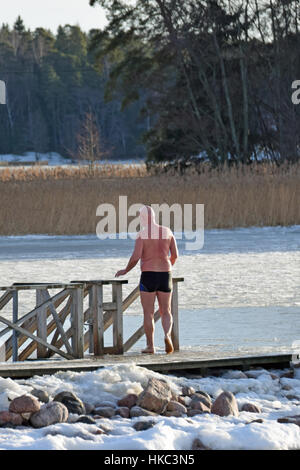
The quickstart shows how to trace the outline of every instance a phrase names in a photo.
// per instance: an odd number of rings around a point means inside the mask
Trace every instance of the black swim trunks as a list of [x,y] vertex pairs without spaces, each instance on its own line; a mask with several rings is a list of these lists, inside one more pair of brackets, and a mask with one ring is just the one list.
[[172,292],[172,276],[171,271],[166,272],[146,271],[142,271],[141,275],[139,287],[140,287],[140,291],[149,292],[161,291],[164,292]]

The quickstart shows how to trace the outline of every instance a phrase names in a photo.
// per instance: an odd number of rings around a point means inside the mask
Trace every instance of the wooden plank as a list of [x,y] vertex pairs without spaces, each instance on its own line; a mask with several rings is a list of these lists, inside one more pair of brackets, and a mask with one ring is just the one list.
[[[72,326],[65,332],[67,339],[72,338],[73,331]],[[88,346],[88,331],[84,336],[84,350],[86,350]],[[63,344],[62,340],[63,339],[59,338],[56,343],[52,343],[58,348],[60,348]],[[87,309],[84,313],[84,321],[86,321],[89,317],[89,309]],[[49,357],[51,357],[53,356],[53,352],[51,351],[49,351]]]
[[[35,351],[37,347],[37,343],[33,340],[25,349],[19,352],[19,360],[21,361],[25,360]],[[34,317],[26,321],[19,326],[21,326],[32,333],[37,330],[37,325],[36,318]],[[11,337],[5,342],[6,348],[6,361],[11,357]],[[56,325],[53,319],[47,327],[47,335],[52,333],[56,326]],[[19,338],[19,347],[25,343],[29,338],[22,335]],[[64,302],[65,298],[62,298],[53,303],[57,309],[60,304]],[[48,308],[46,313],[47,317],[51,314]],[[62,312],[63,312],[66,307],[62,308]]]
[[[38,307],[36,307],[31,311],[19,319],[15,324],[19,326],[24,322],[39,314],[39,312],[43,310],[43,308],[48,307],[52,303],[58,300],[63,299],[63,300],[70,294],[70,290],[68,289],[64,289],[64,290],[56,294],[49,300],[45,302]],[[10,328],[4,328],[0,333],[0,338],[9,332],[10,332]]]
[[11,378],[28,378],[37,375],[48,375],[56,373],[60,371],[91,371],[108,366],[119,364],[130,364],[133,362],[137,365],[155,371],[164,373],[170,371],[181,371],[185,373],[189,371],[203,370],[203,373],[210,373],[211,369],[231,368],[256,367],[261,367],[280,368],[289,367],[292,360],[293,354],[279,354],[229,357],[203,357],[203,353],[195,351],[181,352],[183,351],[168,355],[163,354],[147,355],[138,354],[127,356],[122,355],[118,356],[101,357],[100,359],[90,358],[86,358],[78,360],[33,361],[12,363],[0,364],[0,377]]
[[[62,339],[63,343],[66,348],[67,352],[71,355],[72,355],[72,350],[64,331],[63,325],[61,323],[59,317],[53,304],[52,302],[49,307],[52,315]],[[47,289],[46,290],[42,292],[42,293],[44,300],[46,300],[50,299],[50,295]]]
[[84,349],[83,326],[84,321],[83,308],[83,288],[80,287],[73,290],[72,295],[71,317],[72,333],[72,344],[73,356],[77,358],[82,358],[84,354]]
[[[47,308],[43,308],[36,317],[37,331],[37,336],[46,342],[47,340]],[[47,349],[44,345],[37,343],[36,342],[37,354],[37,358],[45,358],[47,355]],[[36,291],[36,307],[39,307],[44,301],[43,293],[43,289],[37,288]]]
[[117,306],[116,302],[103,302],[103,309],[104,311],[111,310],[116,310]]
[[93,331],[93,352],[95,355],[99,355],[103,354],[104,342],[104,334],[103,311],[103,285],[93,285],[91,288],[91,305],[90,307],[92,311]]
[[70,355],[58,349],[50,344],[49,344],[40,338],[32,334],[27,330],[13,323],[1,316],[0,317],[0,322],[2,322],[7,325],[12,329],[23,334],[23,335],[28,336],[28,337],[52,350],[56,353],[66,358],[66,359],[70,359],[74,358]]
[[124,300],[122,306],[123,314],[125,310],[139,297],[140,293],[139,288],[139,284]]
[[173,345],[175,351],[179,351],[179,325],[178,304],[178,286],[177,281],[173,281],[173,288],[171,302],[171,311],[173,319],[173,324],[171,334]]
[[[63,325],[65,321],[71,310],[72,298],[71,296],[70,296],[67,302],[67,303],[59,313],[59,317],[62,324]],[[57,340],[59,335],[59,331],[56,329],[52,339],[51,344],[56,345]],[[51,321],[48,327],[48,335],[52,333],[53,330],[52,325],[52,324]],[[48,353],[48,357],[50,352],[50,350]],[[55,323],[54,321],[53,319],[53,323]]]
[[12,298],[12,291],[7,291],[1,296],[0,301],[0,311]]
[[[143,324],[125,343],[123,347],[124,352],[127,352],[145,333]],[[159,308],[154,314],[154,322],[157,322],[160,317],[160,313]]]
[[122,284],[113,284],[112,286],[113,302],[116,303],[116,309],[114,313],[113,322],[113,343],[115,350],[115,354],[123,354],[123,322],[122,299]]
[[[14,328],[12,335],[12,340],[13,360],[14,362],[18,361],[18,331]],[[12,294],[13,302],[13,323],[16,323],[18,320],[18,291],[14,290]]]

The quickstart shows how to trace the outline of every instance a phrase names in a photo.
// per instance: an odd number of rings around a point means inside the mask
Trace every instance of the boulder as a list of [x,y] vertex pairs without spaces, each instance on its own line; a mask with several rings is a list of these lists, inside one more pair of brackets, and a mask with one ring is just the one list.
[[263,423],[263,419],[256,419],[251,421],[250,421],[244,424],[259,423]]
[[182,417],[183,415],[183,413],[179,411],[173,410],[175,411],[165,411],[163,414],[164,416],[169,417]]
[[22,417],[20,414],[11,412],[9,411],[1,411],[0,414],[0,426],[4,426],[8,424],[10,424],[16,426],[22,425],[23,421]]
[[182,392],[181,392],[183,396],[193,396],[191,395],[195,394],[195,389],[193,387],[185,386],[183,387],[182,388]]
[[197,439],[194,439],[191,450],[212,450],[209,447],[205,446],[199,438],[195,438]]
[[112,418],[116,413],[116,409],[112,407],[106,406],[102,407],[96,408],[95,407],[94,414],[101,417],[109,418]]
[[25,414],[26,413],[32,413],[37,412],[40,408],[41,407],[40,403],[37,398],[32,395],[28,394],[26,394],[12,400],[10,403],[9,407],[9,411],[13,413]]
[[199,407],[198,403],[203,403],[207,408],[211,409],[212,403],[210,396],[204,393],[197,392],[191,396],[192,401],[191,401],[189,406],[196,409]]
[[143,431],[153,427],[156,424],[155,421],[149,420],[147,421],[139,421],[134,424],[133,427],[136,431]]
[[255,413],[261,413],[261,411],[260,407],[254,404],[250,403],[244,403],[241,408],[241,411],[243,411]]
[[210,409],[208,408],[203,404],[202,403],[202,407],[198,409],[194,409],[188,408],[187,412],[187,416],[192,417],[196,415],[202,414],[205,413],[210,413]]
[[116,409],[116,415],[120,415],[123,418],[129,418],[130,416],[130,408],[123,406]]
[[41,389],[33,389],[30,393],[37,398],[38,398],[39,401],[43,403],[48,403],[49,401],[49,396],[48,392]]
[[281,423],[285,423],[296,424],[298,426],[300,426],[300,415],[293,415],[295,416],[290,416],[279,418],[278,417],[277,422]]
[[130,409],[130,418],[138,417],[143,416],[156,416],[156,414],[148,410],[142,408],[138,406],[135,406]]
[[41,406],[40,410],[32,414],[30,418],[30,424],[35,428],[39,428],[47,426],[58,423],[66,422],[68,418],[69,413],[67,407],[62,403],[57,401],[53,401],[48,403]]
[[229,391],[224,391],[217,397],[213,404],[211,409],[211,413],[221,416],[226,416],[230,415],[237,416],[239,415],[238,406],[234,395]]
[[183,405],[180,403],[176,401],[170,401],[167,405],[166,411],[169,412],[176,412],[180,414],[180,415],[188,413],[187,412],[187,408]]
[[80,398],[75,394],[71,392],[67,391],[64,391],[59,393],[54,397],[53,401],[59,402],[65,405],[70,413],[75,414],[82,415],[86,414],[86,410],[84,404]]
[[211,406],[212,405],[208,406],[206,404],[199,400],[196,400],[192,401],[189,407],[189,409],[193,410],[197,410],[203,413],[205,412],[209,412],[209,414],[211,410]]
[[125,396],[117,402],[118,406],[120,407],[124,407],[131,408],[136,405],[138,399],[138,395],[134,394],[128,394]]
[[172,392],[170,388],[166,382],[159,380],[155,378],[150,378],[146,387],[144,391],[140,394],[138,398],[137,405],[143,408],[160,414],[164,412],[166,408],[168,403],[172,398]]
[[92,424],[97,424],[95,419],[94,419],[89,416],[88,416],[82,415],[84,416],[80,416],[76,421],[76,423],[81,422],[79,423]]
[[87,416],[88,414],[92,414],[95,407],[93,407],[95,406],[88,403],[84,402],[83,402]]

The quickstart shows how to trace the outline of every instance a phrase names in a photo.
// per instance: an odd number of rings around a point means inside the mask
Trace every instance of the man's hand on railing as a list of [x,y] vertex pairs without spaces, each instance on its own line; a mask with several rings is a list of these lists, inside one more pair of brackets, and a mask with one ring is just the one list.
[[126,269],[121,269],[123,270],[119,270],[115,275],[115,277],[120,277],[118,276],[125,275],[127,273]]

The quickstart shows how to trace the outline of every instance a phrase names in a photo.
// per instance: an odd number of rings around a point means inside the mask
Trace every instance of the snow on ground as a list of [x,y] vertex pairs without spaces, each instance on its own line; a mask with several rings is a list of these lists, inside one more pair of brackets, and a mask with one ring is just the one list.
[[[63,156],[56,152],[42,153],[37,153],[32,151],[30,152],[25,152],[24,155],[6,154],[0,154],[0,162],[23,162],[48,161],[48,166],[63,165],[69,165],[74,164],[74,161],[71,159]],[[96,163],[122,164],[129,165],[135,164],[139,164],[143,163],[143,160],[133,159],[128,159],[124,160],[101,160]],[[89,163],[84,161],[80,164],[87,164]]]
[[[147,450],[190,450],[195,438],[199,438],[204,445],[212,449],[265,449],[300,449],[300,428],[294,424],[278,423],[277,419],[284,416],[300,414],[300,376],[293,379],[280,378],[281,371],[275,370],[269,371],[262,369],[254,371],[249,378],[239,378],[239,371],[227,371],[222,376],[195,377],[191,378],[170,376],[166,376],[129,363],[122,365],[110,366],[91,372],[60,372],[50,376],[36,376],[27,380],[0,379],[0,410],[7,409],[10,399],[30,391],[31,387],[42,388],[53,396],[60,391],[67,390],[74,392],[84,401],[94,405],[104,400],[116,403],[118,399],[128,393],[139,393],[146,384],[150,377],[165,378],[175,391],[179,391],[181,386],[188,385],[208,393],[214,398],[223,391],[228,390],[234,393],[240,408],[244,402],[251,402],[261,407],[262,413],[240,412],[238,417],[221,417],[211,414],[198,415],[192,418],[184,417],[179,418],[158,416],[153,418],[145,417],[126,419],[117,416],[109,420],[104,418],[97,420],[97,425],[72,422],[57,424],[38,429],[28,427],[8,428],[0,428],[0,449],[43,449],[58,449]],[[148,430],[136,432],[132,426],[136,421],[154,419],[155,425]],[[110,430],[108,435],[99,435],[95,434],[98,425],[103,425]],[[258,418],[263,419],[262,423],[249,423]],[[76,415],[70,415],[70,421],[74,421]],[[294,399],[288,399],[285,395],[293,395]],[[271,377],[270,373],[277,375],[276,379]]]

